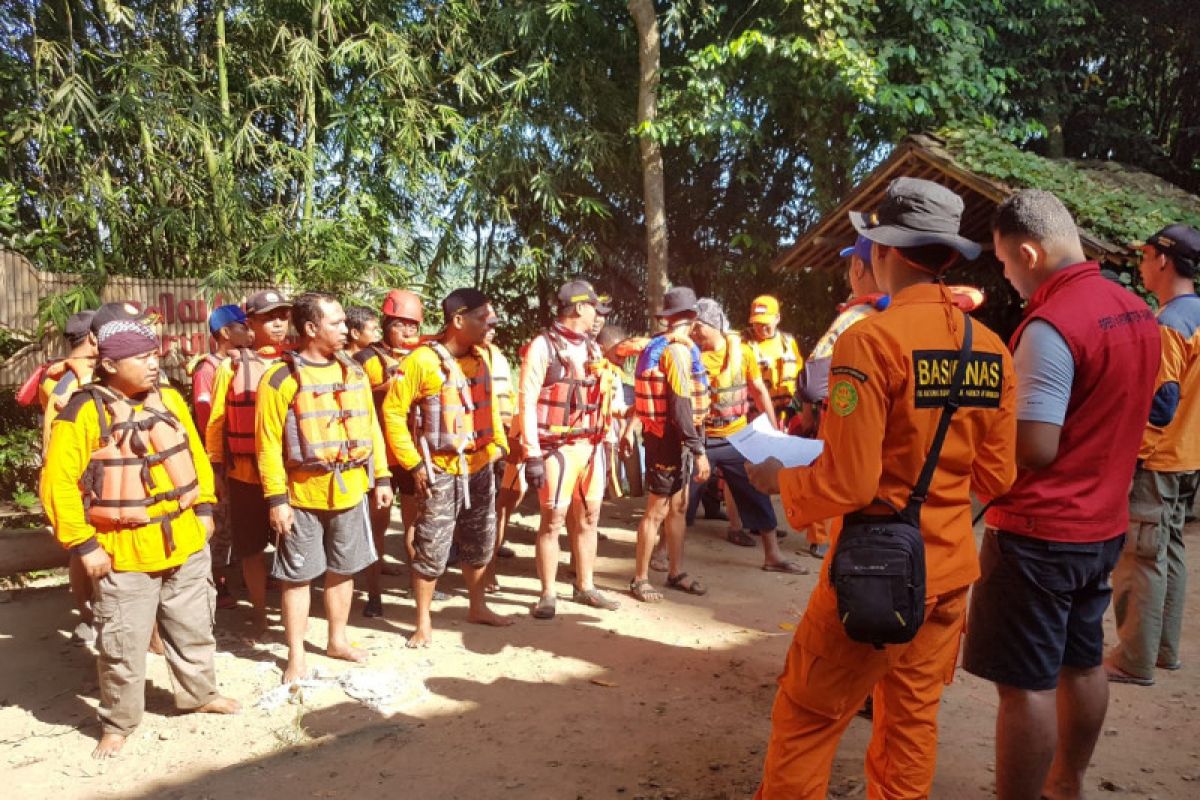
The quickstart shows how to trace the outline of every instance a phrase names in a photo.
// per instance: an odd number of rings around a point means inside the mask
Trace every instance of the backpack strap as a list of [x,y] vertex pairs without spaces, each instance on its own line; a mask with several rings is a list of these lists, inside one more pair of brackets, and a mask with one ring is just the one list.
[[915,527],[919,527],[920,508],[926,500],[928,492],[953,415],[960,405],[961,393],[967,362],[971,354],[973,334],[972,321],[969,315],[964,314],[965,327],[963,341],[957,360],[957,365],[946,400],[943,406],[939,424],[919,478],[913,489],[903,513]]

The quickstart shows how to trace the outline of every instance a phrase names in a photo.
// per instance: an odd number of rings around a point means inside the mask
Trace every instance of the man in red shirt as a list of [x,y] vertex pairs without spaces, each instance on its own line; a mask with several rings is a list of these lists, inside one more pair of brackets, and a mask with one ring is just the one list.
[[1120,554],[1129,519],[1127,495],[1149,413],[1159,363],[1160,339],[1153,312],[1134,294],[1101,276],[1098,263],[1086,261],[1073,218],[1060,201],[1048,192],[1025,189],[1002,203],[993,221],[993,242],[1007,279],[1028,302],[1024,320],[1011,341],[1018,380],[1016,454],[1017,480],[989,510],[981,555],[981,575],[972,596],[963,663],[967,671],[996,683],[1000,695],[996,734],[996,793],[999,800],[1077,797],[1106,712],[1109,689],[1103,668],[1103,617],[1112,596],[1110,576]]

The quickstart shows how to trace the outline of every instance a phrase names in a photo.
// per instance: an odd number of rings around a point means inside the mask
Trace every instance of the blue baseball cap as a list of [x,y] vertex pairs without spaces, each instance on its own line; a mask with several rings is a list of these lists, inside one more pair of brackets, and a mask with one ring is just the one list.
[[223,328],[234,323],[246,324],[247,318],[245,313],[239,305],[225,305],[214,308],[209,317],[209,329],[214,336]]
[[857,239],[855,244],[840,251],[839,255],[844,258],[856,255],[869,267],[871,264],[871,250],[872,242],[864,236],[860,234]]

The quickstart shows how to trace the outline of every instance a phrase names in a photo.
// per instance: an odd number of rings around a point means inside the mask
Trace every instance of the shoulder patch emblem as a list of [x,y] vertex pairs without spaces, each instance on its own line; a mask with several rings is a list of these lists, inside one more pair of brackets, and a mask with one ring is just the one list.
[[831,410],[839,416],[845,417],[852,413],[857,407],[859,400],[858,390],[852,383],[843,380],[835,384],[830,391],[829,400]]

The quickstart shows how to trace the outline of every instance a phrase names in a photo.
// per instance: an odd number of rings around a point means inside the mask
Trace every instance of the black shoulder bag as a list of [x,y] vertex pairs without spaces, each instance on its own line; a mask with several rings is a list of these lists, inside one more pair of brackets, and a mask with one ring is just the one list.
[[898,644],[912,641],[924,620],[926,575],[925,551],[920,528],[920,512],[927,495],[953,414],[958,409],[965,369],[972,348],[972,322],[965,314],[964,339],[950,388],[931,447],[918,480],[904,509],[888,516],[870,515],[859,512],[847,515],[830,564],[830,579],[836,590],[838,614],[850,638],[882,649],[885,644]]

